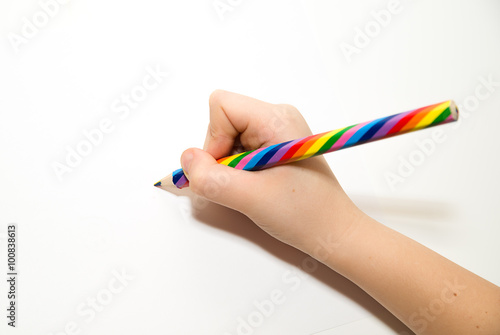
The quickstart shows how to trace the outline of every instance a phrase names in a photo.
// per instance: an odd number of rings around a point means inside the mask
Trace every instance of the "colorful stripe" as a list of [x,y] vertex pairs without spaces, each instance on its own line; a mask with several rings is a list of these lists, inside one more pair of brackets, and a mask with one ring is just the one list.
[[[444,102],[366,122],[339,129],[286,142],[218,159],[217,163],[243,170],[254,171],[296,161],[377,140],[421,129],[458,120],[458,111],[452,100]],[[187,187],[189,183],[182,170],[178,169],[172,175],[172,182],[179,188]]]

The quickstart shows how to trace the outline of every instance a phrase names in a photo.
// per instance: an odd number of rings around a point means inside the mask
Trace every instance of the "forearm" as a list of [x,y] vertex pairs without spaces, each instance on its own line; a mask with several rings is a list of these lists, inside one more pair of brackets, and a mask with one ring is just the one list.
[[362,214],[326,252],[328,244],[324,242],[329,233],[324,232],[317,237],[322,241],[323,251],[317,247],[310,253],[334,270],[348,278],[368,293],[409,327],[418,334],[500,334],[500,288],[452,262],[420,244]]

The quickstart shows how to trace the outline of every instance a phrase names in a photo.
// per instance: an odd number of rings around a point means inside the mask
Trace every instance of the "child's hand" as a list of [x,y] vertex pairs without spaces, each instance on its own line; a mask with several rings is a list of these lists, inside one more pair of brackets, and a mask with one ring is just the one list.
[[241,143],[246,151],[310,135],[311,131],[298,111],[293,107],[286,105],[274,105],[229,92],[215,91],[210,98],[210,124],[205,144],[206,151],[190,148],[183,153],[181,161],[193,192],[206,198],[244,213],[264,230],[278,239],[298,248],[314,257],[356,284],[377,300],[416,333],[437,334],[500,334],[500,288],[401,234],[377,222],[360,211],[345,194],[322,156],[254,172],[242,171],[216,163],[215,159],[232,154],[235,144]]
[[288,105],[275,105],[230,92],[217,90],[210,96],[210,121],[204,146],[205,151],[192,148],[185,151],[181,158],[182,167],[188,179],[193,192],[207,199],[236,210],[246,215],[269,234],[282,241],[309,253],[313,252],[318,238],[328,231],[329,240],[338,239],[354,220],[361,214],[344,192],[323,157],[317,157],[260,171],[251,172],[238,170],[216,163],[216,159],[233,154],[234,147],[241,144],[245,151],[267,146],[307,136],[312,134],[306,122],[296,108]]

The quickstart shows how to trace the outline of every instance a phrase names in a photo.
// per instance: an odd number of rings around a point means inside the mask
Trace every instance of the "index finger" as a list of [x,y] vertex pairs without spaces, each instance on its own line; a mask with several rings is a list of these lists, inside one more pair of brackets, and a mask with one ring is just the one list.
[[245,150],[250,150],[309,135],[312,133],[298,111],[293,106],[272,104],[242,95],[222,90],[216,90],[211,94],[209,102],[210,108],[210,121],[204,147],[206,151],[216,158],[220,158],[230,154],[238,137]]

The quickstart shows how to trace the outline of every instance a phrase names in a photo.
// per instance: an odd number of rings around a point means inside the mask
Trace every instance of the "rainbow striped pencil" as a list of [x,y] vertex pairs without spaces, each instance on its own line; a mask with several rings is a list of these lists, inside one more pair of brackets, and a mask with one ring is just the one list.
[[[455,121],[458,119],[458,110],[453,100],[443,102],[393,115],[331,131],[257,149],[218,159],[218,163],[242,170],[255,171],[301,160],[346,148],[422,129]],[[171,181],[169,175],[154,185],[159,188],[170,182],[178,188],[189,187],[189,183],[181,168],[172,173]]]

